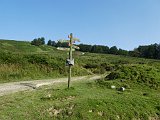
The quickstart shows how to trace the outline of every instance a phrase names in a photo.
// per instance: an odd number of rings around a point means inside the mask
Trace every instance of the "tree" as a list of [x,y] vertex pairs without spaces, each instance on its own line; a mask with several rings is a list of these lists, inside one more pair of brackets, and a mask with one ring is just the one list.
[[[55,41],[49,40],[47,44],[47,45],[52,46],[54,46],[55,47],[57,43]],[[58,45],[57,47],[59,47]]]
[[61,41],[60,43],[59,40],[55,46],[56,47],[62,47]]
[[104,53],[108,54],[109,52],[109,47],[107,46],[102,46],[103,53]]
[[52,41],[50,39],[47,44],[47,45],[52,46]]
[[118,50],[116,46],[114,46],[110,48],[109,51],[110,54],[118,54]]
[[40,46],[40,45],[44,45],[45,43],[45,38],[43,37],[39,38],[35,38],[32,42],[31,40],[31,45]]
[[146,50],[147,54],[146,58],[153,58],[151,59],[156,58],[155,52],[156,54],[156,48],[155,47],[157,46],[153,45],[151,45],[147,47],[149,48]]
[[132,51],[129,51],[129,55],[132,56],[141,57],[155,59],[160,59],[160,44],[152,44],[150,45],[140,46]]
[[91,52],[92,46],[90,45],[83,44],[79,44],[78,46],[80,49],[80,51],[85,52]]
[[92,46],[91,52],[96,53],[108,53],[109,48],[107,46],[99,45],[96,45]]
[[52,46],[56,46],[56,42],[54,41],[52,41],[51,44]]
[[157,44],[156,51],[156,58],[159,59],[160,59],[160,44]]
[[120,48],[118,51],[118,55],[128,55],[128,51],[126,50],[124,50]]
[[45,38],[43,37],[41,37],[40,40],[43,46],[45,43]]

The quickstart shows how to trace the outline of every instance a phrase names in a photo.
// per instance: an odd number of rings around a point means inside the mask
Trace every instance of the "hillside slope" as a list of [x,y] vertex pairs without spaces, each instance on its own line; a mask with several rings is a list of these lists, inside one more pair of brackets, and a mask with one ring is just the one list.
[[[65,65],[65,62],[68,56],[68,52],[66,51],[60,51],[53,47],[45,45],[41,46],[35,46],[30,44],[30,42],[19,41],[7,40],[0,40],[0,83],[5,82],[10,82],[14,81],[27,80],[42,79],[60,77],[67,76],[68,69]],[[108,54],[104,54],[86,53],[82,55],[81,52],[76,51],[72,53],[75,60],[75,65],[72,70],[72,76],[81,76],[93,74],[102,74],[107,72],[111,72],[116,69],[121,65],[125,65],[127,68],[134,65],[139,66],[140,66],[141,69],[145,65],[154,70],[158,70],[160,69],[160,61],[158,60],[153,60],[140,58],[136,58],[124,56],[112,55]],[[159,70],[155,76],[158,78],[160,73],[159,74]],[[154,72],[151,76],[151,78],[155,77]],[[135,68],[138,69],[139,67]]]
[[[45,45],[37,47],[38,46],[31,45],[31,43],[27,41],[22,41],[8,40],[4,40],[0,39],[0,51],[11,52],[51,52],[53,51],[53,47],[52,47]],[[54,50],[56,50],[55,48]]]
[[[65,67],[65,62],[68,56],[68,55],[67,51],[60,51],[53,47],[45,45],[39,46],[35,46],[30,44],[30,42],[19,41],[11,40],[0,40],[0,83],[5,82],[12,82],[14,81],[25,80],[42,79],[60,77],[67,76],[67,67]],[[78,64],[74,66],[72,74],[73,76],[86,75],[93,73],[89,71],[81,66],[80,67]],[[80,53],[76,54],[79,55],[79,54]]]
[[[105,79],[98,79],[90,82],[88,78],[78,82],[72,82],[72,86],[68,91],[66,84],[57,84],[40,88],[33,91],[26,91],[8,95],[0,98],[0,119],[17,119],[18,116],[21,119],[56,119],[83,119],[100,120],[104,119],[127,120],[133,119],[150,120],[159,120],[160,116],[160,61],[147,59],[105,54],[84,53],[83,55],[79,52],[75,51],[73,54],[73,58],[75,58],[75,65],[72,70],[72,76],[82,76],[92,74],[101,74],[108,73]],[[46,45],[38,47],[36,46],[31,46],[29,42],[7,41],[0,41],[1,44],[0,49],[0,83],[16,81],[26,81],[40,79],[66,77],[68,69],[65,65],[65,61],[69,54],[65,51],[60,51]],[[124,91],[120,90],[123,86]]]

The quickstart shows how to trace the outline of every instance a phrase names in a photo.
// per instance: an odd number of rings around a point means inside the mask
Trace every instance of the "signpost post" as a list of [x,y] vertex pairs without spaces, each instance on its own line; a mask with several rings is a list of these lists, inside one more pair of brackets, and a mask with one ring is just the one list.
[[78,49],[80,48],[72,43],[75,43],[76,41],[79,42],[81,41],[77,38],[73,38],[73,34],[71,32],[70,35],[68,35],[69,40],[62,40],[64,39],[59,40],[59,42],[64,43],[64,42],[68,43],[69,47],[69,57],[66,61],[66,65],[69,66],[68,73],[68,90],[70,86],[71,76],[72,69],[71,71],[71,69],[74,64],[74,59],[72,57],[72,52],[74,47],[74,49]]
[[72,57],[72,50],[73,46],[75,49],[79,49],[79,47],[72,44],[76,42],[75,41],[81,42],[78,40],[80,39],[74,38],[73,39],[73,35],[71,32],[70,35],[68,37],[70,38],[69,43],[70,48],[69,53],[69,59],[70,63],[67,65],[69,65],[68,76],[68,90],[70,86],[71,76],[71,71],[72,73],[71,69],[74,64],[74,59]]
[[[71,33],[68,37],[70,38],[69,45],[70,45],[69,58],[70,62],[72,59],[72,40],[73,34]],[[71,69],[72,65],[70,63],[69,65],[68,78],[68,90],[70,86],[71,76],[71,71],[72,73]]]

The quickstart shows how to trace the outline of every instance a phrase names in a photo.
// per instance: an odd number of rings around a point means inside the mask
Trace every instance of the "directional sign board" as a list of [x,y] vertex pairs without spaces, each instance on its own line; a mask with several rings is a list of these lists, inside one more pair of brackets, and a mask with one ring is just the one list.
[[76,49],[80,49],[78,46],[74,45],[72,47]]
[[81,41],[77,38],[72,38],[72,41],[76,42],[75,41],[79,42]]
[[[70,48],[63,47],[59,47],[56,49],[63,51],[70,51]],[[75,51],[75,49],[72,49],[72,51]]]
[[[58,40],[58,42],[65,43],[65,42],[69,43],[71,41],[69,40],[62,39]],[[72,38],[72,43],[79,42],[81,41],[77,38]]]
[[61,39],[59,40],[58,41],[58,42],[65,43],[67,42],[68,43],[71,41],[69,40],[65,40]]

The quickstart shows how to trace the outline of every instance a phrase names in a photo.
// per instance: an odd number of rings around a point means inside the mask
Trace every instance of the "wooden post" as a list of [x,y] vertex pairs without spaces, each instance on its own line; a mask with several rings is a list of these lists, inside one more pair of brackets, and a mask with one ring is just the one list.
[[[71,62],[73,58],[72,57],[72,40],[73,36],[71,32],[69,36],[70,40],[69,42],[70,46],[69,57],[69,59]],[[70,86],[71,76],[71,71],[72,73],[71,69],[72,65],[69,65],[68,76],[68,90]]]

